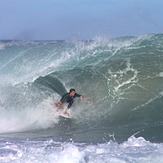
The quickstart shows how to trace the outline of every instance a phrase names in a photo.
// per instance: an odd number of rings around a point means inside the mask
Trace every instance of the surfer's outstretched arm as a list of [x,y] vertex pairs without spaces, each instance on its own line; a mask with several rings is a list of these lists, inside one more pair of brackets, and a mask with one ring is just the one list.
[[79,97],[86,102],[89,103],[93,103],[93,101],[82,95]]

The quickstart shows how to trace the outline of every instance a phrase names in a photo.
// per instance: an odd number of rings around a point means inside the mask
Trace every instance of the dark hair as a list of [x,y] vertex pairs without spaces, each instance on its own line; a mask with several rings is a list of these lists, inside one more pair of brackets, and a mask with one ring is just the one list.
[[73,92],[74,91],[75,93],[75,89],[72,88],[72,90],[71,88],[69,92]]

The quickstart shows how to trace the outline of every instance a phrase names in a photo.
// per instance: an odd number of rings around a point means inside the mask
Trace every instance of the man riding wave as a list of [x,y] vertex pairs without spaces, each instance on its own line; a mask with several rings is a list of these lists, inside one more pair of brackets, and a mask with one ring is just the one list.
[[61,105],[62,107],[63,103],[67,103],[68,104],[66,109],[64,110],[64,114],[65,114],[69,115],[68,110],[72,105],[74,101],[74,98],[79,97],[80,99],[84,99],[85,101],[90,103],[91,102],[93,101],[89,99],[84,96],[77,93],[76,93],[75,89],[70,89],[69,93],[64,94],[60,100],[57,104],[57,107],[56,112],[59,112],[59,109],[61,109]]

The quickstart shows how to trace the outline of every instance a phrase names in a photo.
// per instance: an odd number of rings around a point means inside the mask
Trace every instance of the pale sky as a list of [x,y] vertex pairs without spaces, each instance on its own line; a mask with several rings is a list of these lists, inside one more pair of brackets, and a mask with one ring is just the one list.
[[97,37],[108,37],[131,36],[148,34],[153,33],[163,33],[163,0],[0,0],[0,40],[6,39],[37,40],[56,40],[60,39],[64,40],[71,39],[93,39]]

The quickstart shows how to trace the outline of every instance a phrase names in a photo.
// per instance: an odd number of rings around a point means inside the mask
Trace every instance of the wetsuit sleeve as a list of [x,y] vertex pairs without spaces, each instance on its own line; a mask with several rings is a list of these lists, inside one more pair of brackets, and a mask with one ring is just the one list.
[[76,92],[75,97],[81,97],[81,95],[77,93]]

